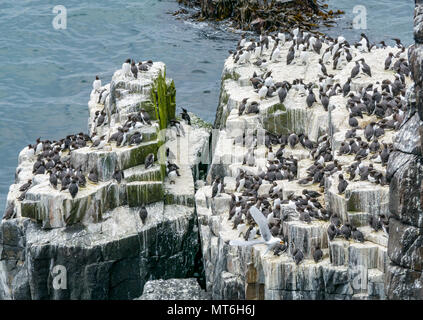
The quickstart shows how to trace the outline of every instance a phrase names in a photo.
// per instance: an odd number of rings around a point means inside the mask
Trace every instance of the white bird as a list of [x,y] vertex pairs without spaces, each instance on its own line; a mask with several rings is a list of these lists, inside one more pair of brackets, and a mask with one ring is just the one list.
[[365,37],[362,37],[359,43],[362,44],[359,47],[359,51],[362,52],[368,52],[367,41]]
[[246,43],[246,39],[244,38],[243,37],[240,41],[240,42],[239,46],[242,47],[244,47]]
[[270,76],[266,78],[264,84],[266,87],[270,87],[274,86],[274,82],[272,77]]
[[278,59],[280,55],[280,52],[279,47],[276,47],[271,57],[271,59],[272,61]]
[[303,50],[304,50],[304,45],[302,44],[300,44],[298,48],[299,49],[295,51],[294,56],[294,57],[298,58]]
[[169,171],[168,174],[169,180],[171,184],[175,184],[176,183],[177,175],[177,171],[175,170],[171,170],[173,171]]
[[294,201],[290,199],[288,202],[288,207],[289,207],[294,210],[298,209],[297,208],[295,201]]
[[95,92],[99,92],[101,87],[101,81],[98,76],[96,76],[96,80],[93,81],[93,89]]
[[309,52],[306,51],[304,47],[303,51],[300,52],[299,61],[298,65],[307,65],[308,60],[309,56]]
[[130,75],[132,75],[131,68],[130,59],[126,60],[122,65],[122,71],[125,76]]
[[237,229],[239,237],[240,235],[245,236],[246,231],[247,233],[248,227],[246,223],[240,223],[242,224],[238,224]]
[[240,64],[246,63],[249,62],[251,54],[252,53],[248,50],[245,50],[240,56],[238,62]]
[[[279,197],[275,199],[273,205],[273,211],[276,207],[276,206],[281,204],[281,200]],[[275,190],[277,188],[274,188],[274,192]]]
[[260,99],[262,99],[266,97],[268,90],[267,86],[263,85],[262,86],[259,90],[258,93]]
[[39,142],[36,147],[35,154],[39,154],[43,149],[43,143],[41,142]]
[[273,237],[270,231],[266,217],[254,206],[252,206],[249,211],[251,215],[259,227],[260,233],[263,239],[251,240],[247,241],[236,239],[229,242],[230,245],[247,246],[258,244],[266,244],[267,248],[262,257],[264,256],[272,249],[278,244],[283,244],[283,241],[277,237]]
[[331,52],[332,51],[328,50],[324,52],[322,59],[324,64],[328,64],[329,62],[330,57],[331,59]]
[[258,44],[254,50],[254,53],[253,57],[256,58],[260,57],[261,55],[261,46],[259,45]]
[[273,161],[275,159],[275,155],[273,151],[268,151],[268,153],[267,160],[269,161]]

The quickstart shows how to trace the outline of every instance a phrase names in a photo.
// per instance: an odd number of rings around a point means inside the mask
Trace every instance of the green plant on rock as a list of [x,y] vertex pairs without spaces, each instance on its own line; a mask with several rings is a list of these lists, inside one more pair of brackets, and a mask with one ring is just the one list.
[[[169,84],[166,80],[166,71],[164,71],[162,75],[161,71],[158,76],[154,81],[151,92],[151,100],[155,107],[156,117],[159,122],[159,128],[161,131],[166,129],[170,120],[175,118],[176,106],[176,91],[173,79]],[[160,148],[165,142],[164,136],[160,136],[158,141],[159,153],[161,153],[156,155],[163,160],[165,156],[165,152],[164,148]],[[163,163],[161,166],[163,180],[165,175],[165,166]]]

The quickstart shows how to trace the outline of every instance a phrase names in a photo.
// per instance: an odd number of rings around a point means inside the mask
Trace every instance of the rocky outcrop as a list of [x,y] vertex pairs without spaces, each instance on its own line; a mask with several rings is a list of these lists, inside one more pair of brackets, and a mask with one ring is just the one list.
[[409,51],[409,59],[413,79],[415,83],[410,101],[412,107],[407,115],[406,120],[402,126],[395,142],[395,151],[389,160],[388,167],[390,182],[390,215],[388,253],[390,260],[386,276],[386,290],[388,299],[423,299],[423,205],[423,191],[422,187],[423,173],[422,143],[423,123],[423,104],[421,90],[423,85],[421,64],[423,43],[421,35],[423,31],[423,2],[416,0],[414,34],[416,43]]
[[[0,299],[133,299],[140,296],[147,281],[153,279],[185,278],[195,274],[196,256],[199,250],[197,221],[194,200],[194,179],[199,175],[200,155],[208,155],[209,129],[196,123],[192,125],[180,124],[186,133],[177,136],[175,130],[165,130],[169,119],[175,118],[175,92],[173,82],[165,77],[165,64],[156,61],[147,71],[140,72],[137,79],[118,70],[113,76],[111,83],[92,91],[88,105],[90,117],[88,123],[90,137],[106,136],[106,141],[132,116],[143,108],[151,117],[151,125],[141,125],[138,129],[143,138],[141,143],[117,147],[115,142],[106,143],[104,147],[99,149],[90,145],[67,152],[63,151],[60,157],[63,163],[68,162],[72,168],[79,169],[86,177],[93,169],[98,175],[98,184],[87,180],[86,187],[80,187],[76,197],[72,198],[68,190],[55,189],[50,185],[48,173],[33,176],[32,169],[37,157],[31,155],[26,147],[20,154],[15,183],[10,188],[7,207],[13,207],[13,218],[2,222],[0,226]],[[164,159],[159,157],[168,147],[173,154],[172,161],[178,165],[180,175],[173,184],[166,175]],[[22,201],[17,200],[20,186],[30,178],[33,182]],[[153,153],[156,160],[151,168],[146,169],[144,163],[148,153]],[[105,112],[104,126],[96,126],[96,119],[101,111]],[[146,205],[148,216],[143,223],[139,213],[141,205]],[[122,170],[125,178],[119,182],[112,177],[115,170]],[[54,278],[59,275],[65,286],[54,286]]]
[[208,300],[209,296],[204,290],[203,291],[195,278],[191,278],[189,279],[177,279],[159,280],[155,280],[149,281],[145,284],[143,294],[136,300]]
[[335,17],[344,12],[328,10],[317,1],[313,0],[304,1],[290,0],[265,1],[259,0],[178,0],[179,3],[189,6],[195,6],[200,8],[200,19],[221,20],[228,19],[232,22],[234,27],[238,29],[260,32],[262,29],[270,31],[289,29],[295,24],[299,24],[303,27],[309,29],[316,29],[319,23],[324,23],[329,26]]
[[[231,194],[244,197],[243,190],[236,190],[236,178],[241,170],[249,174],[256,175],[266,171],[268,166],[269,135],[303,134],[316,143],[320,143],[331,126],[333,134],[330,138],[334,157],[341,166],[344,177],[350,177],[346,170],[354,161],[354,155],[339,155],[338,151],[347,131],[351,128],[348,123],[349,113],[345,107],[348,98],[339,93],[330,98],[329,112],[325,111],[318,97],[318,88],[324,84],[318,61],[321,56],[309,49],[307,63],[303,64],[300,57],[296,57],[290,65],[286,65],[286,56],[292,41],[280,46],[280,57],[275,61],[270,58],[274,43],[260,56],[261,64],[253,64],[259,59],[254,51],[248,62],[235,63],[233,55],[226,60],[222,76],[221,93],[214,126],[220,130],[213,137],[213,158],[207,180],[211,185],[216,177],[224,177],[225,193],[212,198],[212,186],[205,186],[196,192],[196,202],[208,290],[214,299],[386,299],[385,276],[389,267],[388,246],[396,237],[389,238],[384,231],[374,231],[369,225],[369,218],[389,215],[389,208],[393,205],[388,186],[358,179],[350,181],[344,195],[340,195],[337,188],[339,172],[326,176],[323,190],[316,184],[299,185],[298,179],[307,178],[307,170],[314,162],[308,150],[299,144],[293,147],[284,146],[283,157],[298,159],[298,173],[293,181],[275,180],[284,201],[291,194],[301,196],[304,189],[324,192],[321,201],[327,210],[338,215],[342,224],[349,222],[364,234],[364,242],[336,238],[332,241],[328,240],[327,229],[331,222],[313,218],[310,224],[300,220],[299,214],[286,205],[281,205],[281,216],[285,213],[290,217],[281,223],[280,233],[286,237],[288,248],[286,252],[277,256],[272,253],[263,256],[266,245],[242,246],[230,245],[228,241],[241,238],[245,230],[233,227],[234,221],[228,219],[231,201]],[[350,49],[353,59],[349,64],[346,60],[334,70],[331,59],[326,66],[327,72],[334,76],[328,81],[334,86],[338,84],[342,87],[349,77],[356,60],[363,58],[372,69],[372,78],[361,73],[351,81],[351,92],[358,93],[371,84],[377,88],[384,79],[394,80],[394,71],[384,69],[384,62],[389,52],[398,53],[398,48],[372,49],[371,53],[363,53],[356,49]],[[288,92],[286,99],[281,103],[277,95],[260,99],[250,82],[253,72],[260,76],[270,71],[275,84],[287,81],[293,86]],[[386,129],[378,142],[390,145],[399,143],[412,159],[417,157],[413,143],[418,141],[413,134],[399,132],[395,140],[395,131]],[[312,83],[317,102],[309,109],[305,102],[308,92],[293,84],[295,79],[303,79],[304,84]],[[372,121],[379,122],[375,115],[365,115],[358,119],[357,135],[364,140],[364,127]],[[243,98],[248,98],[246,109],[253,100],[258,102],[258,113],[238,115]],[[403,127],[410,123],[418,124],[418,119],[412,117],[411,97],[403,108],[408,111],[410,120],[403,120]],[[267,196],[273,183],[263,178],[257,194]],[[367,166],[372,163],[374,168],[385,175],[385,166],[370,159],[370,155],[361,161]],[[301,249],[305,260],[297,266],[292,257],[293,247]],[[313,252],[317,243],[323,251],[323,259],[316,264],[313,260]],[[399,188],[406,190],[407,186],[415,190],[414,180],[401,178]],[[414,216],[409,209],[420,210],[411,204],[403,210],[404,219],[412,220]],[[401,172],[403,177],[418,174],[417,168],[413,167]],[[408,98],[411,94],[411,80],[407,77]],[[411,248],[417,258],[418,247],[417,242]],[[409,239],[413,244],[416,233],[411,232]],[[410,160],[406,158],[397,161],[402,164]],[[272,146],[275,153],[280,146],[276,144]],[[249,155],[254,155],[252,163],[248,163]],[[397,142],[401,137],[409,143]],[[404,201],[398,200],[398,205],[404,206]],[[394,154],[390,162],[396,161]],[[272,205],[274,199],[268,198]],[[327,45],[323,44],[322,53]],[[407,274],[402,277],[414,277]],[[416,264],[417,259],[410,262]],[[387,175],[393,174],[388,170]]]

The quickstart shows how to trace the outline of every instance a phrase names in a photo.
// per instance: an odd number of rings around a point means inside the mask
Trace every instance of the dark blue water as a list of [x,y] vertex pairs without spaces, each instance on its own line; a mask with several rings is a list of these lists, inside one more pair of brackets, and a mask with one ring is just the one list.
[[[159,60],[167,63],[167,75],[175,80],[177,91],[177,105],[193,111],[206,120],[213,122],[218,99],[220,86],[220,77],[224,60],[228,54],[227,50],[232,48],[240,36],[231,32],[224,32],[204,23],[197,24],[189,23],[177,19],[169,13],[179,9],[176,0],[159,1],[155,0],[92,0],[85,4],[75,0],[57,1],[44,1],[1,0],[0,5],[0,202],[0,215],[2,215],[9,186],[13,181],[19,151],[26,145],[34,142],[37,137],[59,139],[68,134],[87,130],[87,104],[94,76],[98,74],[105,83],[109,82],[112,74],[126,58]],[[370,0],[366,2],[368,14],[368,31],[371,36],[382,40],[393,36],[401,37],[406,44],[412,43],[412,18],[414,2],[402,0]],[[357,1],[332,0],[328,3],[346,11],[347,15],[339,21],[339,27],[333,30],[334,34],[340,31],[350,39],[358,39],[361,31],[351,30],[352,8]],[[55,16],[52,12],[53,7],[59,3],[67,7],[67,30],[55,30],[51,24]],[[385,9],[378,8],[383,4]]]

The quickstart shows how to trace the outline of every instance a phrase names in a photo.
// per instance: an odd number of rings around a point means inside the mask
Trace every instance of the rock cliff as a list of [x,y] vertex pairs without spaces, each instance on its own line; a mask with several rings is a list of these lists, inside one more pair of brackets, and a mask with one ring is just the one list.
[[[86,177],[93,172],[98,176],[98,183],[87,177],[85,186],[80,186],[76,196],[72,197],[69,190],[53,187],[47,173],[33,175],[34,165],[42,151],[32,151],[27,147],[19,154],[19,163],[16,173],[15,184],[11,185],[7,200],[8,219],[3,220],[0,227],[0,299],[131,299],[141,296],[145,282],[152,279],[181,278],[194,275],[195,259],[199,249],[194,199],[194,178],[198,177],[201,158],[208,157],[209,130],[198,121],[191,126],[181,123],[181,128],[185,133],[178,136],[174,127],[167,128],[169,121],[175,118],[175,91],[173,82],[165,77],[165,65],[159,61],[150,65],[147,71],[140,71],[136,80],[132,74],[124,74],[121,69],[114,73],[111,83],[92,91],[88,105],[90,117],[88,121],[89,134],[94,142],[78,147],[73,142],[69,148],[61,148],[56,165],[60,162],[70,171],[79,169],[79,174]],[[116,141],[109,140],[112,135],[131,121],[136,129],[127,132],[127,142],[137,130],[143,138],[130,144],[122,142],[119,147]],[[160,155],[165,153],[167,147],[173,154],[173,162],[179,166],[179,175],[173,184],[166,175],[166,166]],[[64,266],[66,281],[65,288],[55,288],[53,284],[57,266]],[[133,120],[141,111],[147,113],[152,122]],[[104,135],[106,139],[105,146],[93,147],[95,139]],[[154,164],[145,169],[146,158],[150,153],[154,154]],[[24,194],[19,190],[28,179],[33,183]],[[139,212],[143,204],[149,214],[144,222]],[[117,172],[123,172],[124,178],[120,181],[113,176]],[[103,124],[99,125],[99,117],[104,114]],[[51,145],[46,139],[41,145]],[[62,142],[51,142],[58,147]]]
[[410,101],[411,107],[395,140],[395,150],[389,161],[387,170],[390,180],[389,208],[391,216],[389,231],[388,253],[390,260],[386,276],[386,290],[388,299],[423,299],[423,235],[423,196],[422,182],[423,176],[422,141],[423,127],[422,74],[423,22],[423,1],[416,1],[414,24],[415,45],[409,51],[409,58],[414,84],[413,92]]
[[[355,136],[345,138],[351,129],[349,114],[357,111],[350,108],[359,103],[366,103],[365,96],[385,91],[385,84],[394,82],[397,72],[383,67],[390,52],[407,57],[399,47],[372,48],[370,53],[353,46],[349,47],[350,61],[344,51],[335,68],[332,58],[325,63],[328,75],[323,74],[319,61],[329,45],[327,40],[323,44],[319,55],[310,46],[302,51],[296,45],[294,61],[287,65],[287,56],[293,40],[281,41],[278,46],[270,37],[268,49],[257,46],[245,60],[233,54],[226,60],[222,75],[221,94],[215,122],[218,133],[213,136],[213,158],[207,181],[210,185],[199,189],[195,195],[208,290],[214,299],[381,299],[393,297],[390,288],[385,288],[385,278],[400,268],[389,263],[390,258],[411,265],[419,271],[420,252],[417,229],[407,229],[393,220],[389,225],[389,233],[406,232],[406,242],[412,245],[407,256],[414,258],[401,261],[405,249],[392,250],[393,244],[401,240],[393,236],[388,237],[386,224],[375,229],[370,226],[370,220],[387,222],[389,212],[396,208],[401,209],[402,221],[408,221],[418,228],[420,221],[416,205],[420,198],[420,182],[410,178],[419,175],[417,145],[421,141],[413,132],[417,132],[420,122],[413,106],[413,85],[409,76],[404,76],[403,89],[392,98],[399,105],[397,110],[383,115],[363,111],[356,126]],[[230,240],[246,237],[246,229],[258,231],[246,211],[259,200],[274,233],[285,240],[286,251],[277,255],[271,251],[264,256],[266,245],[243,246],[231,245]],[[374,128],[384,128],[378,138],[380,148],[359,157],[355,153],[341,154],[340,149],[342,145],[358,138],[371,144],[374,138],[366,139],[365,129],[372,121],[376,124]],[[338,235],[330,241],[327,231],[335,213],[343,226],[356,227],[364,237],[362,242]],[[371,77],[359,69],[359,74],[351,79],[349,95],[343,95],[343,88],[356,64],[362,57],[371,68]],[[321,150],[322,146],[328,150],[327,158],[320,160],[326,173],[317,179],[309,171],[320,162],[317,150]],[[253,86],[258,77],[271,83],[267,88],[278,87],[272,95],[260,96],[260,86],[254,90]],[[311,190],[319,192],[318,201],[329,216],[323,217],[310,204],[310,197],[305,196]],[[293,147],[285,140],[294,133],[310,142],[312,148],[298,142]],[[241,203],[242,220],[236,227],[234,217],[228,216],[237,202]],[[218,177],[224,179],[224,192],[212,197],[212,189]],[[337,191],[341,173],[349,182],[343,195]],[[399,282],[414,275],[399,273],[392,281],[397,291]],[[333,89],[329,104],[325,109],[322,103],[322,86],[327,95]],[[302,252],[304,260],[297,265],[293,257],[294,247]],[[383,150],[392,154],[386,171],[386,163],[378,158]],[[317,264],[312,257],[318,245],[324,256]],[[282,102],[277,95],[285,83],[290,88]],[[311,89],[317,100],[308,108],[306,101]],[[238,187],[239,181],[246,177],[252,181],[250,187]],[[312,217],[309,223],[303,217],[305,209]],[[408,200],[396,199],[398,189]],[[251,113],[247,110],[258,101],[258,108]],[[280,52],[279,57],[271,58],[276,46]],[[277,150],[282,152],[270,170]],[[247,40],[243,46],[244,53],[252,43]],[[403,120],[394,115],[400,109]],[[290,170],[295,170],[294,177],[288,178]],[[370,178],[361,171],[371,170]],[[394,175],[390,189],[387,180]],[[391,95],[389,87],[382,97]],[[354,163],[361,168],[350,169]],[[402,286],[409,287],[409,279]],[[400,59],[394,57],[392,65]],[[409,190],[416,196],[410,198]]]

